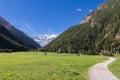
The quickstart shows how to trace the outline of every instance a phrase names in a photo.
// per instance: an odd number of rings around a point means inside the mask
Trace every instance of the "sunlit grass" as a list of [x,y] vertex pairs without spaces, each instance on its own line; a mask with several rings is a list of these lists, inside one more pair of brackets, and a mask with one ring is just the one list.
[[120,55],[115,55],[116,61],[109,65],[109,69],[113,72],[113,74],[119,78],[120,80]]
[[45,55],[43,54],[45,53],[37,52],[17,52],[19,53],[5,54],[7,53],[1,54],[0,55],[0,80],[86,80],[88,79],[87,74],[88,76],[88,71],[91,66],[99,62],[106,60],[108,58],[101,56],[83,56],[85,55],[79,56],[68,54],[57,54],[53,53]]

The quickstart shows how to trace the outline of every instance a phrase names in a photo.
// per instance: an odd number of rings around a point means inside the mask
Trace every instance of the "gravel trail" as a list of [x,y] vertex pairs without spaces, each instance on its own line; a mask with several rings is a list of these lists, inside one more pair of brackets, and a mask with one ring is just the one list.
[[89,80],[120,80],[112,74],[108,69],[108,65],[116,60],[115,58],[111,58],[110,56],[109,60],[105,61],[106,62],[99,63],[95,65],[90,69],[89,74]]

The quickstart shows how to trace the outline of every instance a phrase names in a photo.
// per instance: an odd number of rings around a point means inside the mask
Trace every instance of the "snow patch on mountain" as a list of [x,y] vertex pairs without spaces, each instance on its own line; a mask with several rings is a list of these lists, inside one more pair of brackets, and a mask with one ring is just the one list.
[[55,34],[48,35],[50,34],[41,34],[43,35],[38,35],[33,38],[35,41],[43,47],[45,46],[53,40],[57,38],[59,36]]

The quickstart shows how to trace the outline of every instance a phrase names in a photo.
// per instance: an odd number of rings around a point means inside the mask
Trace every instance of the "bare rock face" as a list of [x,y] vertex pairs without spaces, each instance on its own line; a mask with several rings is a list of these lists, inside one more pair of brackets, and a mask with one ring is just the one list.
[[[97,7],[96,11],[97,9],[97,11],[103,9],[104,8],[108,8],[108,6],[104,4],[102,4],[98,7]],[[113,7],[114,7],[114,6],[113,5]]]
[[[90,21],[91,20],[92,21],[90,25],[92,26],[90,27],[94,27],[95,25],[95,24],[92,20],[92,15],[89,15],[83,19],[80,24],[86,23]],[[102,9],[108,7],[102,4],[95,10],[95,12]]]
[[86,17],[85,17],[83,21],[82,20],[81,24],[89,22],[91,18],[91,15],[90,15]]
[[[83,24],[88,22],[92,19],[92,15],[89,15],[83,19],[80,24]],[[105,7],[102,5],[100,5],[95,11],[101,10],[101,9]],[[92,21],[90,25],[92,26],[90,27],[94,27],[95,25],[93,21]]]
[[90,25],[92,26],[90,27],[95,27],[95,23],[92,21]]
[[104,7],[105,6],[101,5],[96,9],[99,10],[100,10],[104,8]]
[[93,20],[92,21],[92,16],[90,15],[86,17],[85,17],[83,21],[80,23],[83,24],[91,21],[90,25],[92,26],[90,27],[95,27],[95,24]]
[[120,34],[116,34],[115,36],[115,40],[120,40]]

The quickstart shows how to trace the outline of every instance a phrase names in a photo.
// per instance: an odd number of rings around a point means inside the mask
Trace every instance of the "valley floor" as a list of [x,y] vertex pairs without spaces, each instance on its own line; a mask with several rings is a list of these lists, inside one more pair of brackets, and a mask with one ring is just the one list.
[[12,53],[10,54],[4,53],[5,54],[1,53],[0,56],[0,80],[88,80],[88,71],[90,68],[92,66],[97,63],[107,60],[107,57],[101,56],[83,56],[85,55],[79,56],[68,54],[63,54],[49,53],[46,55],[43,54],[45,53],[37,52],[19,52],[17,53]]

